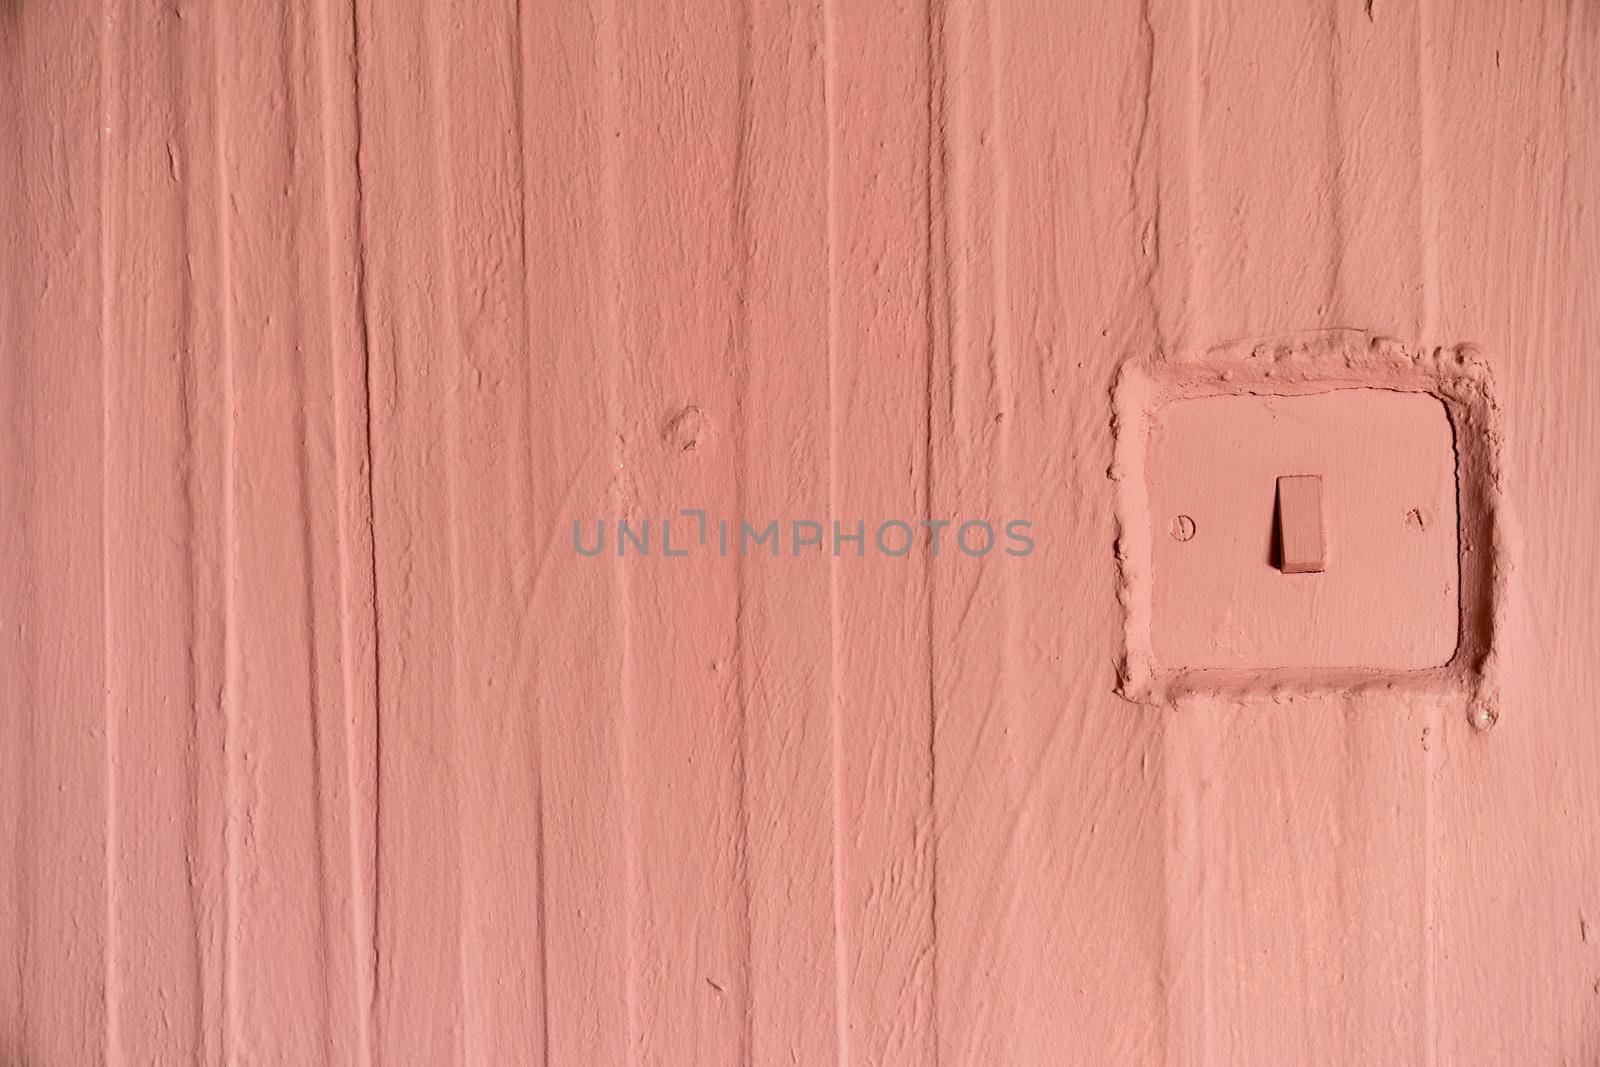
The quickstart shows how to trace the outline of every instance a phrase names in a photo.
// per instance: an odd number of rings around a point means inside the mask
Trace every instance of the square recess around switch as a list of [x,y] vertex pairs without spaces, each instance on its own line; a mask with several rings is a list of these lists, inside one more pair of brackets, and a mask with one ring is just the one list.
[[[1117,552],[1126,630],[1119,690],[1131,699],[1164,704],[1191,693],[1235,694],[1395,689],[1466,692],[1477,706],[1489,697],[1494,664],[1493,641],[1506,573],[1499,523],[1498,415],[1487,365],[1470,346],[1421,350],[1358,331],[1334,331],[1228,345],[1185,361],[1137,360],[1125,365],[1114,394],[1118,531]],[[1320,478],[1320,497],[1291,502],[1297,510],[1314,505],[1322,524],[1324,570],[1298,573],[1299,563],[1285,567],[1278,535],[1278,478],[1294,489],[1310,489],[1297,476]]]

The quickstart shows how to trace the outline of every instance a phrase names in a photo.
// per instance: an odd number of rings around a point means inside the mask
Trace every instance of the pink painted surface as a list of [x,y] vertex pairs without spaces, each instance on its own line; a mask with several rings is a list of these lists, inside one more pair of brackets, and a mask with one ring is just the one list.
[[[1162,535],[1153,538],[1153,652],[1162,667],[1422,669],[1447,663],[1456,649],[1458,628],[1456,466],[1451,425],[1441,402],[1430,395],[1368,388],[1338,390],[1311,396],[1235,396],[1173,401],[1159,412],[1152,433],[1148,462],[1151,519]],[[1292,575],[1280,570],[1273,532],[1280,476],[1310,474],[1322,478],[1328,569],[1317,575]],[[1177,515],[1191,519],[1193,535],[1180,541],[1166,529]]]
[[[1600,123],[1600,16],[1592,4],[1311,3],[1063,6],[1034,0],[485,4],[20,2],[1,11],[0,546],[0,1063],[560,1063],[1593,1062],[1600,1054],[1600,666],[1596,651],[1600,350]],[[1504,411],[1503,498],[1519,529],[1499,662],[1498,723],[1478,731],[1450,695],[1194,696],[1168,708],[1122,700],[1110,390],[1125,359],[1191,353],[1224,341],[1343,327],[1488,352]],[[1030,556],[580,558],[571,521],[659,519],[684,507],[748,519],[1027,517],[1038,547]]]

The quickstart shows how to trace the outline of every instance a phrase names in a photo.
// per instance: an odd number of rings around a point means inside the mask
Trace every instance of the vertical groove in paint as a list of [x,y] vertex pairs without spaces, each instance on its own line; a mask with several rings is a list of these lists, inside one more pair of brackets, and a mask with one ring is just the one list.
[[364,1037],[370,1060],[381,1039],[382,954],[381,929],[383,899],[382,890],[381,842],[383,778],[382,630],[378,589],[378,553],[375,514],[375,463],[371,344],[372,329],[370,297],[367,280],[367,240],[363,130],[360,0],[352,0],[350,8],[351,49],[350,58],[350,81],[352,116],[352,174],[354,183],[355,249],[355,287],[361,355],[361,385],[364,440],[365,501],[372,649],[373,802],[370,817],[371,898],[370,925],[367,933],[369,1002],[364,1016],[367,1032]]
[[[111,311],[114,282],[112,236],[109,207],[110,161],[111,24],[108,0],[102,0],[98,57],[99,121],[98,138],[100,310],[101,410],[101,532],[102,670],[109,672],[113,639],[111,619],[110,506]],[[116,850],[118,846],[117,783],[118,724],[110,677],[104,678],[104,878],[106,939],[103,954],[103,1053],[106,1064],[121,1063],[118,1029],[119,993],[119,947],[117,917],[117,875]]]
[[[609,509],[620,517],[625,501],[622,484],[624,419],[622,397],[626,352],[623,335],[622,287],[624,272],[620,208],[621,48],[617,0],[594,0],[598,7],[599,74],[602,85],[600,155],[601,187],[604,215],[605,262],[611,277],[606,300],[606,338],[610,355],[606,362],[606,429],[610,439]],[[611,557],[612,607],[619,629],[619,712],[615,729],[620,766],[621,844],[624,861],[624,897],[625,989],[628,1030],[625,1043],[627,1062],[635,1062],[642,1039],[638,989],[638,949],[636,933],[638,856],[634,838],[633,755],[631,737],[636,701],[632,643],[633,629],[631,584],[621,558]]]
[[[926,15],[927,139],[925,150],[926,274],[924,292],[926,319],[924,478],[921,505],[925,515],[931,515],[935,483],[934,466],[934,417],[935,369],[946,334],[942,317],[944,308],[943,291],[947,282],[948,214],[942,201],[947,173],[945,114],[944,0],[926,0]],[[922,833],[926,858],[929,929],[928,1004],[932,1060],[936,1067],[941,1057],[939,1026],[939,954],[937,772],[937,678],[935,668],[935,569],[930,555],[923,557],[926,652],[926,750],[927,766]]]
[[[529,710],[533,719],[532,746],[534,757],[535,853],[535,897],[537,942],[536,946],[540,999],[541,1062],[547,1067],[551,1062],[551,1004],[547,897],[549,880],[547,873],[547,818],[545,788],[545,742],[544,702],[536,699]],[[512,93],[515,112],[517,187],[523,194],[517,202],[518,239],[515,247],[520,257],[520,295],[522,303],[522,341],[526,350],[533,352],[529,290],[530,240],[527,197],[528,186],[526,97],[527,39],[522,0],[514,0],[515,43],[513,48]],[[520,398],[524,406],[524,416],[518,437],[527,437],[532,420],[532,389]],[[529,592],[530,603],[535,599],[540,576],[537,569]],[[545,549],[547,559],[553,545]]]
[[[315,583],[317,562],[313,534],[313,503],[310,483],[311,465],[307,440],[310,428],[303,403],[295,409],[297,504],[300,514],[303,583],[300,592],[306,601],[306,726],[311,759],[311,780],[313,784],[311,825],[313,865],[316,884],[318,977],[322,987],[320,1030],[325,1053],[331,1054],[335,1047],[335,1026],[329,984],[329,920],[333,891],[328,879],[328,824],[327,796],[334,783],[325,756],[321,733],[324,719],[323,696],[319,679],[320,659],[317,647],[318,626]],[[294,371],[295,388],[302,397],[308,394],[308,376],[304,355],[297,354]]]
[[[842,629],[838,554],[829,557],[829,596],[830,672],[829,708],[832,827],[831,833],[833,950],[835,969],[835,1004],[836,1054],[839,1067],[849,1067],[850,1041],[848,930],[845,925],[845,844],[843,771],[841,645]],[[837,97],[837,28],[833,0],[820,0],[823,25],[823,84],[826,181],[827,330],[828,516],[830,524],[839,519],[839,408],[838,221],[837,131],[840,120]]]
[[1424,745],[1423,792],[1422,874],[1423,1002],[1423,1037],[1424,1063],[1430,1067],[1438,1063],[1438,992],[1437,971],[1438,963],[1437,942],[1438,848],[1440,839],[1437,784],[1442,772],[1440,749],[1445,739],[1443,713],[1435,704],[1426,710],[1427,732],[1431,733],[1433,743]]
[[[737,38],[735,77],[736,125],[733,153],[733,185],[732,220],[734,306],[728,355],[734,367],[734,397],[733,436],[735,456],[733,494],[736,514],[747,514],[748,410],[751,388],[751,317],[750,306],[753,239],[751,220],[750,160],[753,116],[751,107],[753,31],[751,0],[743,0]],[[749,571],[742,553],[734,557],[735,611],[732,654],[737,682],[737,744],[735,748],[735,800],[739,830],[734,866],[740,895],[743,950],[741,1061],[754,1063],[754,937],[752,925],[751,824],[749,768],[751,761],[750,703],[755,689],[750,661],[750,623],[747,616]]]
[[[304,598],[305,733],[310,759],[310,831],[316,931],[316,982],[320,987],[318,1028],[323,1054],[331,1058],[336,1047],[336,1029],[330,983],[330,914],[333,894],[328,875],[328,796],[332,783],[323,745],[324,705],[320,668],[317,580],[318,560],[315,543],[311,456],[309,442],[311,428],[307,401],[311,395],[308,357],[300,340],[304,333],[303,303],[298,294],[289,312],[295,349],[288,377],[297,398],[289,421],[293,429],[294,505],[298,512],[300,581],[299,595]],[[280,8],[278,31],[278,60],[286,115],[284,152],[292,185],[299,185],[302,152],[300,146],[306,105],[299,90],[296,45],[303,42],[306,30],[299,4],[287,3]],[[292,268],[297,291],[301,282],[297,257]]]
[[[984,0],[981,11],[987,46],[982,58],[988,91],[988,152],[986,197],[992,210],[987,253],[989,270],[991,336],[987,345],[996,414],[994,454],[997,472],[996,487],[986,498],[998,521],[1033,507],[1013,507],[1014,496],[1006,488],[1019,484],[1019,464],[1014,453],[1014,436],[1019,426],[1011,319],[1009,312],[1010,160],[1010,126],[1003,102],[1009,90],[1005,3]],[[1003,567],[997,590],[1001,632],[996,650],[998,682],[992,702],[1008,720],[1027,704],[1025,695],[1018,695],[1015,649],[1027,639],[1017,631],[1019,603],[1026,604],[1022,576],[1015,567]],[[1015,869],[1019,851],[1013,831],[996,858],[1005,872]],[[1161,267],[1159,214],[1154,229],[1149,277],[1154,278]],[[1152,32],[1145,99],[1146,123],[1153,89],[1155,50]],[[996,1042],[1003,1056],[1021,1058],[1010,1033]],[[1005,980],[1012,993],[1006,1005],[1006,1016],[1018,1019],[1012,969]],[[1160,337],[1161,310],[1152,303],[1152,336]],[[1158,169],[1151,179],[1158,204],[1161,189]],[[1016,781],[1007,775],[1007,794],[1016,795]],[[982,154],[982,145],[967,141],[975,158]],[[1006,954],[1007,963],[1016,968],[1014,953]],[[996,1024],[1011,1030],[1014,1024],[997,1019]],[[1016,812],[1015,801],[1008,798],[1007,808]],[[1022,819],[1020,812],[1007,818]]]
[[[446,562],[448,577],[449,659],[447,736],[439,739],[443,746],[450,811],[441,815],[453,838],[456,863],[464,868],[468,854],[462,807],[461,735],[458,725],[462,722],[461,679],[464,667],[460,615],[462,596],[459,490],[456,471],[460,468],[462,365],[466,357],[460,327],[454,256],[449,232],[457,196],[448,160],[451,95],[443,52],[444,35],[436,21],[438,6],[430,6],[424,16],[428,69],[425,93],[432,123],[430,147],[440,209],[434,214],[434,240],[438,253],[445,350],[435,357],[447,365],[443,430]],[[461,1064],[474,1062],[473,1045],[483,1037],[477,992],[468,988],[471,955],[470,872],[463,871],[464,877],[454,886],[455,962],[455,1050]]]
[[[357,749],[365,734],[357,729],[357,709],[366,697],[359,692],[356,660],[359,645],[353,632],[357,607],[353,600],[356,563],[348,518],[341,510],[336,519],[336,547],[341,705],[345,712],[342,732],[346,799],[346,840],[351,963],[355,1057],[357,1064],[371,1067],[371,970],[364,965],[370,951],[368,881],[363,868],[361,803],[363,779]],[[339,282],[339,266],[348,261],[359,273],[361,249],[340,236],[339,210],[360,214],[358,201],[338,205],[336,191],[344,187],[333,175],[337,120],[335,100],[335,64],[331,53],[333,30],[328,0],[317,0],[317,29],[325,225],[328,246],[326,283],[331,316],[337,317],[345,294]],[[335,393],[333,405],[335,483],[341,501],[356,499],[361,489],[349,479],[355,458],[348,453],[350,383],[344,357],[357,355],[334,345],[330,360]],[[358,305],[353,311],[359,338],[363,303],[358,280],[354,294]],[[353,217],[350,235],[359,233],[360,217]],[[358,160],[351,158],[346,176],[354,172]],[[349,62],[354,63],[353,22]],[[350,117],[359,120],[352,95]],[[350,130],[352,145],[358,143],[355,129]],[[371,501],[367,500],[369,522]]]
[[1339,19],[1331,6],[1322,13],[1326,28],[1326,59],[1328,67],[1328,92],[1325,117],[1325,134],[1328,142],[1323,150],[1331,171],[1327,181],[1329,228],[1327,272],[1321,316],[1325,324],[1344,323],[1346,315],[1342,281],[1347,250],[1347,185],[1343,174],[1345,154],[1343,127],[1343,109],[1344,90],[1339,51],[1340,42]]
[[224,784],[224,871],[225,913],[222,1039],[223,1062],[234,1063],[240,1058],[240,1009],[238,1004],[239,864],[239,807],[237,705],[236,559],[235,330],[232,285],[233,258],[231,224],[232,186],[227,149],[230,126],[222,18],[212,20],[216,71],[215,100],[218,195],[218,233],[223,381],[223,603],[224,658],[222,696]]
[[[1149,0],[1141,0],[1139,11],[1143,66],[1138,128],[1134,144],[1134,157],[1128,173],[1129,204],[1137,213],[1142,208],[1149,213],[1147,218],[1138,218],[1144,263],[1139,281],[1146,300],[1150,331],[1160,350],[1168,347],[1162,333],[1161,299],[1156,282],[1160,268],[1162,211],[1159,171],[1149,179],[1154,191],[1147,196],[1143,192],[1141,180],[1149,169],[1147,161],[1155,131],[1152,112],[1155,90],[1157,57],[1154,24]],[[1148,237],[1143,233],[1146,227],[1152,232]],[[997,67],[990,77],[999,76]]]
[[1430,51],[1432,6],[1429,0],[1418,0],[1416,26],[1418,41],[1417,84],[1419,196],[1420,212],[1419,231],[1422,253],[1421,301],[1421,340],[1423,344],[1434,344],[1439,318],[1439,224],[1434,170],[1435,134],[1432,112],[1433,98],[1433,76]]
[[[1209,333],[1209,288],[1204,282],[1205,231],[1200,210],[1204,155],[1202,130],[1204,95],[1200,6],[1205,0],[1186,0],[1188,39],[1187,99],[1186,192],[1191,233],[1189,239],[1189,268],[1187,282],[1187,314],[1183,317],[1189,327],[1182,337],[1179,351],[1186,351],[1190,345],[1203,342]],[[1175,358],[1175,352],[1162,352],[1161,358]]]
[[[204,847],[203,797],[210,780],[205,771],[203,730],[201,721],[202,691],[194,646],[200,643],[202,607],[199,602],[200,574],[201,508],[197,502],[202,492],[196,454],[199,376],[195,348],[198,313],[194,278],[186,276],[182,283],[181,365],[177,393],[182,428],[181,471],[184,541],[183,555],[184,589],[188,599],[185,623],[190,649],[186,666],[184,700],[189,716],[187,736],[187,782],[190,793],[184,836],[191,946],[193,956],[191,1022],[194,1054],[202,1056],[206,1047],[204,1008],[208,988],[207,945],[201,928],[208,904],[202,890],[201,868],[206,861],[196,858]],[[191,214],[193,193],[186,190],[180,201],[182,243],[190,255],[196,242]],[[182,48],[173,49],[180,99],[187,99],[184,90],[189,83]],[[186,157],[192,145],[188,108],[184,106],[179,115]]]
[[[1018,423],[1018,399],[1010,307],[1009,244],[1010,230],[1011,134],[1003,102],[1008,88],[1006,55],[1010,45],[1006,30],[1006,3],[986,0],[986,16],[989,45],[987,78],[990,91],[991,185],[993,219],[990,250],[993,336],[990,345],[999,410],[1005,415],[998,425],[999,486],[1014,486],[1020,464],[1014,450]],[[1002,590],[1003,639],[999,646],[1000,703],[1022,709],[1028,705],[1016,694],[1016,651],[1025,638],[1018,628],[1018,604],[1026,604],[1022,572],[1014,568],[1005,568],[1009,579]],[[1010,516],[1012,510],[1006,505],[1000,509]]]

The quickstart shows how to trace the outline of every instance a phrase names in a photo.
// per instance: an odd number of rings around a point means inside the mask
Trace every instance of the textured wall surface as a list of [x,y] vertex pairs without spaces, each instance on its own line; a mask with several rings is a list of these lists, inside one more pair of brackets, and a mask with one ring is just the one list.
[[[0,1063],[85,1063],[1594,1063],[1600,1056],[1600,555],[1594,550],[1600,446],[1600,7],[1576,0],[1062,4],[1059,0],[525,0],[521,3],[13,1],[0,7]],[[1294,331],[1347,327],[1487,352],[1505,413],[1505,495],[1520,527],[1498,725],[1480,733],[1450,700],[1309,698],[1148,708],[1115,695],[1122,631],[1114,554],[1111,388],[1123,359]],[[572,520],[659,519],[687,507],[729,518],[1029,517],[1032,556],[581,558]]]

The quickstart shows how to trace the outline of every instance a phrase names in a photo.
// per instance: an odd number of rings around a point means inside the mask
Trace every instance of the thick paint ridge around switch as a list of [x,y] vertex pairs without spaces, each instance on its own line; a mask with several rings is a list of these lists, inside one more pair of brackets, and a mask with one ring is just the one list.
[[1276,514],[1280,569],[1286,574],[1319,573],[1326,568],[1326,545],[1322,498],[1322,478],[1315,475],[1280,476],[1277,480]]

